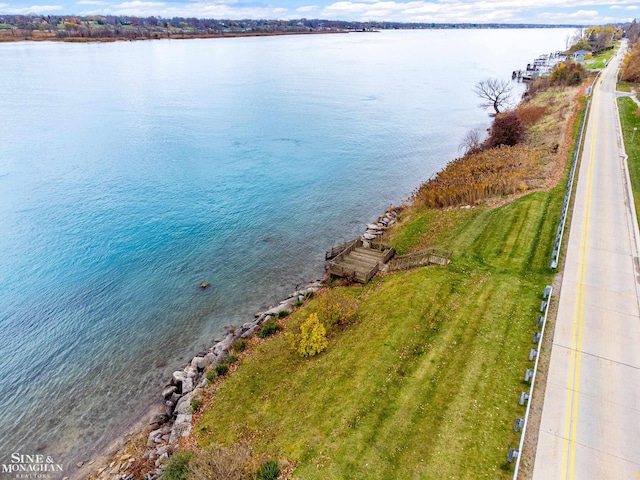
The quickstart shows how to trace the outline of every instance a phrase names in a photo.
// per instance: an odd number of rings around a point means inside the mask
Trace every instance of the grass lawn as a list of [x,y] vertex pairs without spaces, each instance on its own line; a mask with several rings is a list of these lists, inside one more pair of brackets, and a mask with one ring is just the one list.
[[[329,348],[317,357],[303,360],[290,351],[283,335],[259,343],[221,387],[196,424],[195,433],[200,447],[249,439],[258,452],[297,463],[296,478],[311,479],[511,478],[513,468],[505,461],[509,446],[517,445],[520,434],[513,431],[514,420],[525,412],[517,403],[521,392],[529,387],[523,381],[536,320],[541,292],[553,275],[547,268],[563,193],[559,187],[549,192],[534,192],[499,208],[411,211],[391,242],[405,252],[429,237],[432,245],[454,250],[453,262],[448,267],[430,267],[378,277],[366,287],[341,287],[360,302],[358,323],[330,333]],[[293,329],[318,306],[316,299],[290,317],[286,329]]]
[[623,82],[621,81],[617,83],[617,90],[623,92],[627,92],[631,93],[634,86],[634,84],[629,82]]
[[609,61],[613,56],[617,50],[617,47],[610,50],[608,50],[592,58],[595,62],[584,65],[588,69],[600,69],[604,68]]
[[[294,479],[373,479],[512,478],[514,467],[505,460],[509,447],[518,445],[520,434],[513,431],[515,418],[524,416],[525,408],[518,405],[520,393],[529,387],[523,380],[525,370],[533,365],[528,361],[542,290],[554,278],[549,263],[568,172],[566,164],[560,183],[552,189],[533,192],[493,209],[486,206],[440,210],[411,207],[401,212],[398,223],[384,235],[400,254],[429,246],[453,250],[452,263],[445,267],[434,266],[377,277],[368,285],[334,288],[358,300],[358,320],[352,325],[330,329],[328,349],[316,357],[302,359],[291,351],[283,334],[264,340],[252,339],[249,354],[242,353],[238,368],[208,397],[194,424],[194,435],[200,450],[247,440],[258,455],[285,460],[295,466]],[[285,330],[296,331],[300,323],[319,308],[319,295],[284,321]],[[541,146],[565,135],[552,121],[537,141]],[[578,114],[571,129],[575,141],[582,117]]]
[[[640,116],[636,115],[638,111],[638,105],[630,98],[626,97],[622,97],[618,99],[618,104],[626,152],[628,156],[628,164],[631,181],[632,189],[634,196],[637,215],[640,212]],[[633,131],[634,127],[638,129],[635,134],[634,140],[632,143]]]

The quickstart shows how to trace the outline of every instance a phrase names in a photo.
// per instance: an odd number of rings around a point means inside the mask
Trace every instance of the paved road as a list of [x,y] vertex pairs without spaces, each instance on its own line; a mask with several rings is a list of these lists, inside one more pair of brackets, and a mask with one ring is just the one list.
[[628,176],[621,154],[618,121],[615,106],[615,79],[620,56],[616,56],[594,89],[591,113],[585,135],[585,147],[581,163],[561,291],[533,476],[534,480],[599,479],[640,479],[640,263],[638,259],[638,229],[633,208],[629,201]]

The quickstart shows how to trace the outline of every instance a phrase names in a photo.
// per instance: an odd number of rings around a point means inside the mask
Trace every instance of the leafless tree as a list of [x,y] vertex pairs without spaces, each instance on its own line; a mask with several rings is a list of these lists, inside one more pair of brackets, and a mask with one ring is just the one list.
[[486,101],[480,105],[483,108],[493,107],[496,114],[500,113],[500,109],[510,104],[512,87],[511,83],[506,80],[500,80],[493,78],[488,78],[477,83],[474,88],[475,93],[482,99]]
[[465,155],[467,154],[479,152],[481,150],[482,142],[482,135],[481,131],[477,129],[474,129],[467,132],[463,138],[459,146],[459,150],[463,151]]

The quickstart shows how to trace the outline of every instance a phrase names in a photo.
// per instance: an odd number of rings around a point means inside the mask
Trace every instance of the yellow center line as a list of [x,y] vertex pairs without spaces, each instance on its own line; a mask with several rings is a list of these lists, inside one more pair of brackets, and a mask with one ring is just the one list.
[[593,185],[593,168],[595,157],[595,151],[597,124],[597,104],[600,97],[596,99],[594,87],[593,103],[591,111],[593,112],[593,122],[587,178],[587,185],[582,237],[579,256],[577,289],[573,325],[570,365],[570,382],[567,392],[567,396],[562,464],[562,479],[566,479],[568,474],[570,479],[574,479],[575,451],[575,439],[577,427],[578,401],[578,392],[580,376],[581,351],[583,336],[584,304],[586,285],[587,262],[586,262],[589,240],[589,234]]

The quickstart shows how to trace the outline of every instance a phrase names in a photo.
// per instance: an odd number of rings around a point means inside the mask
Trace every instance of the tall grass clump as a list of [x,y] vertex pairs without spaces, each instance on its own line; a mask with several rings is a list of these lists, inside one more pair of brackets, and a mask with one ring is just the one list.
[[525,179],[540,161],[540,153],[534,149],[522,144],[514,146],[504,146],[474,154],[454,160],[433,178],[421,185],[411,196],[411,201],[414,206],[436,208],[472,204],[476,204],[491,197],[511,194],[529,189]]
[[195,454],[188,452],[178,452],[171,456],[166,468],[162,476],[162,480],[187,480],[189,473],[189,465]]

